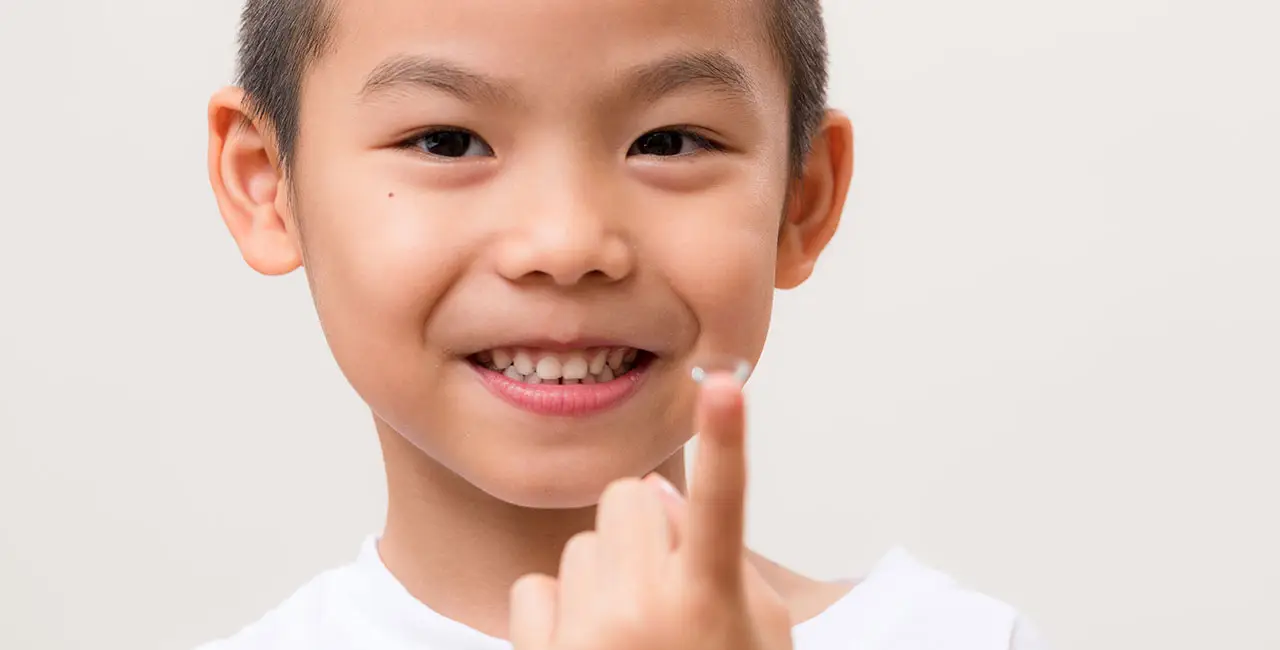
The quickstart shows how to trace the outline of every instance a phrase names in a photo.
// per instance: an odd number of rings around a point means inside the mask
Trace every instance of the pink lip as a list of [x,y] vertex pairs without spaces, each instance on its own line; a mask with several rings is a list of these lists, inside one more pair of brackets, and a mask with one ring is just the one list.
[[635,394],[647,376],[650,364],[645,363],[611,382],[590,385],[528,384],[511,379],[504,374],[471,364],[487,388],[496,395],[514,406],[539,415],[566,417],[580,417],[600,413],[617,407]]

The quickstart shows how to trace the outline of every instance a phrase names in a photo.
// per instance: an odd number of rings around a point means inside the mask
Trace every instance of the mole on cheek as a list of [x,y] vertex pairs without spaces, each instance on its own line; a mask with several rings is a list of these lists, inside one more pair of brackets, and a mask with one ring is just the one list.
[[394,198],[394,192],[389,192],[388,194],[388,198]]

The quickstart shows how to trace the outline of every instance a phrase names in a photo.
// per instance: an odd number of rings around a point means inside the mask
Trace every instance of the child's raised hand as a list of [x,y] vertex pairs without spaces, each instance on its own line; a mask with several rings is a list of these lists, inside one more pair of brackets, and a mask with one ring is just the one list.
[[660,477],[614,482],[605,492],[598,507],[596,531],[576,535],[565,547],[558,579],[533,575],[521,579],[512,588],[510,632],[515,650],[791,650],[791,620],[783,602],[746,560],[743,537],[746,476],[744,399],[738,379],[714,374],[703,383],[698,418],[701,438],[689,503],[672,490],[664,491]]

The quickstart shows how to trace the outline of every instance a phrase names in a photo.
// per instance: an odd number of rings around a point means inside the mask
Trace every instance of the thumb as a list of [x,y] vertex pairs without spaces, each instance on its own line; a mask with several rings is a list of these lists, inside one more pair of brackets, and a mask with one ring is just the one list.
[[557,583],[555,579],[545,575],[532,574],[522,577],[511,588],[509,633],[514,650],[546,650],[550,648],[557,612]]

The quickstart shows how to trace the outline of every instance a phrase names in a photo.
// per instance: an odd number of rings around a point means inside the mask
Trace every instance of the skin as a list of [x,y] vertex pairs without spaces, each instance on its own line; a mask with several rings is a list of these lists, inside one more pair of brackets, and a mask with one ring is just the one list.
[[663,479],[656,473],[642,482],[624,479],[610,484],[599,503],[595,530],[578,534],[566,545],[558,578],[534,575],[520,579],[512,588],[511,636],[515,650],[647,650],[658,647],[673,650],[790,650],[792,615],[781,595],[770,586],[743,551],[744,501],[746,482],[745,419],[741,387],[732,375],[711,376],[700,396],[698,427],[703,439],[689,502],[669,485],[664,496]]
[[[270,124],[248,114],[239,88],[220,90],[209,103],[209,175],[224,220],[249,266],[271,276],[305,267],[325,335],[342,372],[372,411],[388,471],[389,508],[379,554],[408,591],[440,613],[495,636],[510,636],[510,588],[522,575],[557,575],[567,540],[595,527],[601,494],[617,480],[656,472],[684,491],[683,447],[692,436],[698,389],[688,378],[692,366],[725,354],[756,362],[766,339],[774,292],[804,283],[838,224],[852,173],[852,127],[841,113],[829,112],[800,178],[788,175],[785,76],[765,38],[760,6],[745,0],[469,0],[362,0],[359,12],[340,2],[332,46],[304,78],[298,146],[286,171]],[[642,390],[617,409],[580,419],[533,415],[500,401],[483,387],[465,357],[481,350],[531,340],[565,343],[596,338],[657,353]],[[750,571],[780,597],[793,623],[813,617],[850,587],[818,583],[748,553]],[[712,51],[739,71],[737,87],[703,80],[680,84],[649,84],[661,62]],[[460,159],[432,155],[417,136],[432,127],[469,130],[484,140]],[[685,127],[720,146],[714,152],[681,135],[678,156],[639,154],[631,145],[650,132]],[[418,83],[389,80],[384,63],[422,57],[481,77],[486,85],[419,67]]]

